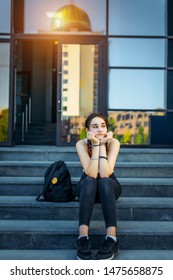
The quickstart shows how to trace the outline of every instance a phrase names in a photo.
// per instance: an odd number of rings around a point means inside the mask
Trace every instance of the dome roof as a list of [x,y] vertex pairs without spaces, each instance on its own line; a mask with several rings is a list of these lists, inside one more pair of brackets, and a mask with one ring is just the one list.
[[66,5],[61,8],[55,12],[54,17],[53,16],[51,27],[52,31],[91,31],[91,27],[90,20],[86,12],[80,8],[73,4],[69,4],[71,5]]

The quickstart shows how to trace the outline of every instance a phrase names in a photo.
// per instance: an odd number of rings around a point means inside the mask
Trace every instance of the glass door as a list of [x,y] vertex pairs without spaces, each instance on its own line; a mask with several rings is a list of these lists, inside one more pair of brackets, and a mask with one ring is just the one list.
[[0,44],[0,146],[4,144],[4,145],[11,142],[9,122],[10,122],[10,110],[11,112],[10,103],[9,90],[10,90],[9,86],[10,72],[10,44],[7,42],[3,42],[1,43]]
[[59,59],[58,72],[58,84],[57,113],[57,145],[73,145],[78,140],[85,137],[84,121],[87,115],[92,112],[102,111],[104,114],[107,108],[106,103],[105,84],[106,76],[104,71],[105,67],[103,51],[103,45],[98,42],[91,42],[85,43],[66,43],[58,44]]

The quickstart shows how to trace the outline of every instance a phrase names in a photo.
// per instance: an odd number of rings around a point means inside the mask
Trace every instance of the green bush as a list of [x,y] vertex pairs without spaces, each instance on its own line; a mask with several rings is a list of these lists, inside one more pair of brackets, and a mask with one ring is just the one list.
[[149,134],[144,133],[144,127],[140,126],[139,126],[137,130],[137,132],[134,139],[135,144],[145,144],[147,143],[148,135]]
[[8,139],[8,109],[3,109],[0,113],[0,141],[3,142],[7,141]]

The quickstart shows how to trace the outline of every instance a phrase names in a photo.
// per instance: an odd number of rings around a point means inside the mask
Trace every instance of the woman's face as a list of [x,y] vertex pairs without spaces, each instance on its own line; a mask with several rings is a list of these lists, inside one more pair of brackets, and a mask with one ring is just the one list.
[[105,122],[102,118],[98,117],[94,117],[96,118],[93,118],[91,122],[88,130],[86,131],[90,131],[93,132],[95,137],[100,140],[104,138],[106,136],[107,132],[107,127]]

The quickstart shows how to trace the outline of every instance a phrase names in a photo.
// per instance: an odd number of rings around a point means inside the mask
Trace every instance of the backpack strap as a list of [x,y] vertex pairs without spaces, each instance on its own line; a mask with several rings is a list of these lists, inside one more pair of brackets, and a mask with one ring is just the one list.
[[[37,198],[36,196],[36,200],[39,201],[45,201],[44,197],[43,196],[43,191]],[[40,198],[41,197],[43,198]]]

